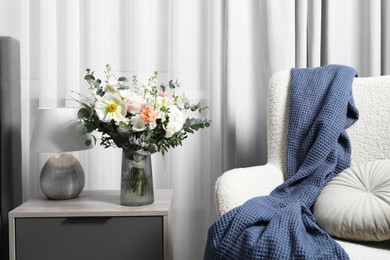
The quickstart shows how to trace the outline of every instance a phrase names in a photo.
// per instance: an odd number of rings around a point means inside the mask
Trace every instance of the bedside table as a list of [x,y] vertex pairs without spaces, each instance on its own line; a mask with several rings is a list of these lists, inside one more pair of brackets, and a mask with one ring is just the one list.
[[155,190],[155,202],[150,205],[135,207],[121,206],[119,202],[120,196],[118,191],[86,191],[82,192],[80,196],[74,199],[64,200],[31,199],[9,213],[10,247],[10,260],[101,260],[127,260],[134,259],[139,260],[143,259],[147,260],[162,259],[168,260],[172,259],[169,216],[173,190]]

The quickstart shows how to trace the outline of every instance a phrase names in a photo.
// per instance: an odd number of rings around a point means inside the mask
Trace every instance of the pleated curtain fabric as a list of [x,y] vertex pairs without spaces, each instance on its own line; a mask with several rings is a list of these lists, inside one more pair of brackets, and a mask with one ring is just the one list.
[[21,167],[22,163],[21,152],[21,92],[20,69],[20,46],[19,41],[13,38],[0,36],[0,200],[1,222],[1,242],[0,247],[1,259],[8,259],[9,255],[8,246],[9,246],[8,231],[8,212],[22,203],[22,171]]
[[[73,106],[78,105],[70,99],[71,90],[87,94],[86,84],[83,78],[85,68],[90,67],[100,76],[106,64],[111,64],[116,75],[138,75],[144,79],[155,70],[160,71],[160,80],[177,79],[182,83],[182,89],[194,102],[201,101],[211,107],[205,115],[213,120],[212,127],[186,139],[183,146],[169,152],[165,157],[152,155],[155,188],[172,188],[175,192],[173,213],[175,218],[173,243],[175,259],[201,259],[204,249],[208,228],[215,219],[214,196],[214,181],[225,171],[235,167],[243,167],[263,164],[267,161],[266,120],[267,86],[269,78],[274,72],[295,67],[314,67],[333,63],[347,65],[355,68],[360,76],[375,76],[390,74],[390,1],[384,0],[251,0],[245,1],[225,0],[68,0],[2,0],[0,11],[0,35],[11,35],[21,41],[22,111],[23,198],[27,199],[39,193],[39,172],[49,155],[29,151],[31,131],[34,123],[35,109],[39,106]],[[86,189],[119,189],[121,150],[97,148],[88,151],[76,153],[84,168],[86,175]]]

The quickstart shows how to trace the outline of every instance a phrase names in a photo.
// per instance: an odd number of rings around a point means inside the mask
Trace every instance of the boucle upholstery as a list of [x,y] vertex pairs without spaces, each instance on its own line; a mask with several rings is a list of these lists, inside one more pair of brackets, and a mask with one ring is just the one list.
[[[290,76],[290,70],[276,72],[270,80],[268,88],[267,121],[267,137],[268,163],[262,166],[234,169],[223,174],[216,182],[216,201],[218,214],[222,215],[231,209],[242,204],[247,200],[256,196],[268,195],[275,187],[283,182],[283,176],[286,171],[285,160],[286,141],[288,128]],[[390,76],[380,76],[382,77],[354,78],[352,89],[356,105],[360,112],[359,120],[347,130],[352,144],[352,164],[390,158],[390,126],[389,122],[390,114]],[[354,253],[359,252],[370,252],[372,259],[390,259],[390,242],[387,244],[389,251],[385,249],[379,250],[370,246],[368,251],[363,246],[343,241],[343,246],[352,259],[366,259],[364,254],[360,256]]]
[[[356,78],[353,83],[353,94],[356,105],[360,113],[358,121],[351,127],[347,131],[352,143],[352,163],[362,163],[370,161],[390,158],[390,126],[389,122],[390,114],[390,76],[382,76],[380,77]],[[288,127],[289,103],[288,95],[290,88],[289,84],[290,80],[290,71],[282,71],[273,75],[269,83],[268,94],[267,128],[268,162],[280,168],[285,174],[285,153]]]
[[219,215],[222,215],[231,209],[240,205],[250,198],[262,195],[268,195],[275,187],[283,182],[282,172],[279,168],[270,164],[265,165],[245,168],[238,168],[225,172],[222,177],[219,178],[216,183],[216,198]]

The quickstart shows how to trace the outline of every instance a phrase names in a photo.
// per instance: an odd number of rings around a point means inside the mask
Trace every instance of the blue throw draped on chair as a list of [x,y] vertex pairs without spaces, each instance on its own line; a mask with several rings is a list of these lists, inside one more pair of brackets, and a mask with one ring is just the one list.
[[310,210],[324,185],[339,172],[350,166],[351,149],[349,140],[345,130],[358,119],[358,111],[354,105],[352,94],[352,82],[357,72],[350,67],[339,65],[328,65],[320,68],[298,69],[291,69],[290,113],[286,155],[287,171],[287,180],[273,191],[269,196],[257,197],[248,201],[243,205],[232,210],[225,214],[210,227],[204,259],[348,259],[346,252],[328,235],[317,224]]

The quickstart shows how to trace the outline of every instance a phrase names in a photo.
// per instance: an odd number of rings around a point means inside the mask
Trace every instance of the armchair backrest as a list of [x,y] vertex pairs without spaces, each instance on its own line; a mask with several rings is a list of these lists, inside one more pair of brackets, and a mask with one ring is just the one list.
[[[352,145],[352,164],[362,163],[374,160],[385,159],[390,159],[390,76],[358,78],[354,78],[352,90],[356,106],[359,110],[359,120],[351,127],[347,129]],[[288,129],[290,81],[290,70],[276,72],[271,78],[268,85],[267,116],[267,132],[268,162],[282,169],[283,173],[286,174],[285,158],[287,135]]]

